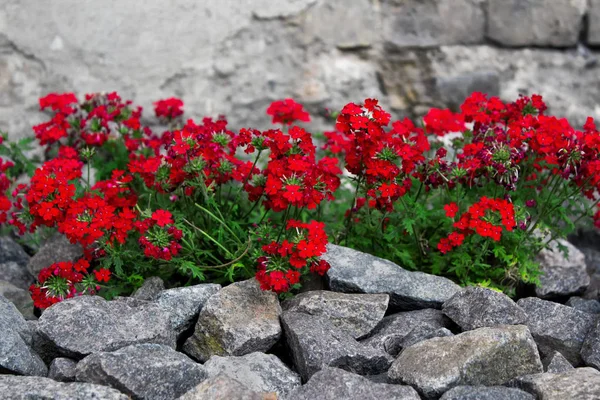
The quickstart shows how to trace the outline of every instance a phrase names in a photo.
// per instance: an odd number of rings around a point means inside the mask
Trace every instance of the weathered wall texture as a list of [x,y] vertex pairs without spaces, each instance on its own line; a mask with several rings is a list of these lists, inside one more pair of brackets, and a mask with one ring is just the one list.
[[474,89],[512,100],[519,94],[543,93],[554,112],[580,125],[588,114],[600,118],[600,67],[593,46],[600,46],[600,0],[172,0],[0,0],[0,128],[16,136],[28,133],[32,123],[39,119],[37,97],[51,91],[116,91],[149,109],[153,100],[173,95],[183,97],[189,116],[226,114],[234,127],[248,126],[265,127],[268,121],[263,111],[275,98],[294,97],[314,113],[326,107],[336,110],[348,102],[375,96],[397,116],[418,116],[432,106],[456,106]]

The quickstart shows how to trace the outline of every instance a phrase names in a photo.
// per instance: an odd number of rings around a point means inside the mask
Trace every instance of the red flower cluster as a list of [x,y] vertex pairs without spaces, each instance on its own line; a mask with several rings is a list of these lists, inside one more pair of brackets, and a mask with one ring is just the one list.
[[[7,220],[8,211],[10,210],[12,205],[10,199],[6,195],[7,192],[12,184],[12,180],[6,175],[7,170],[13,167],[15,165],[10,161],[3,160],[0,156],[0,225],[6,222]],[[0,135],[0,146],[2,143],[2,138]]]
[[183,115],[183,101],[177,98],[172,97],[167,99],[160,100],[154,103],[155,109],[155,115],[159,118],[163,118],[169,121],[173,120],[179,116]]
[[76,262],[61,262],[55,263],[41,270],[39,275],[37,284],[31,285],[30,290],[35,307],[44,309],[67,298],[71,298],[77,295],[89,294],[93,294],[101,288],[97,282],[109,282],[111,274],[109,270],[105,269],[93,270],[94,276],[89,274],[90,265],[87,260],[83,259]]
[[134,223],[136,228],[140,234],[139,243],[143,250],[145,256],[168,261],[178,254],[181,248],[179,242],[183,236],[183,232],[174,226],[172,215],[169,211],[163,210],[158,210],[153,213],[151,219],[150,217]]
[[267,110],[267,114],[272,116],[273,118],[272,122],[275,124],[280,123],[286,125],[290,125],[296,121],[309,122],[310,118],[309,114],[304,110],[302,105],[297,103],[292,99],[274,101]]
[[[503,199],[493,199],[482,197],[479,202],[472,205],[453,225],[457,230],[453,232],[446,238],[442,238],[438,244],[438,250],[444,254],[461,245],[466,237],[475,233],[482,237],[488,237],[495,241],[500,241],[503,228],[508,231],[512,231],[516,225],[514,208],[513,204]],[[451,203],[445,207],[446,211],[446,215],[452,218],[456,215],[458,209],[455,203]]]
[[325,253],[328,240],[325,232],[323,223],[315,221],[308,223],[293,220],[289,220],[286,229],[292,232],[293,238],[284,240],[280,243],[274,241],[262,247],[264,255],[256,259],[258,263],[256,277],[263,290],[272,290],[278,293],[286,292],[299,283],[301,276],[310,272],[324,275],[329,268],[329,264],[324,260],[318,258]]

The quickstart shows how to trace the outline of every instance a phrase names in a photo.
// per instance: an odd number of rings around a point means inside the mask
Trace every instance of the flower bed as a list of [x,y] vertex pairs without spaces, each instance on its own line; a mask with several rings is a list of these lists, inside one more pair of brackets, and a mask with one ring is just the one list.
[[[277,128],[262,131],[254,129],[228,130],[225,118],[184,121],[182,101],[170,98],[155,103],[155,116],[170,128],[159,134],[141,123],[142,110],[114,93],[87,95],[82,103],[72,94],[51,94],[39,100],[41,109],[50,112],[51,119],[32,128],[44,157],[36,163],[24,155],[32,140],[2,143],[0,149],[11,161],[0,162],[0,221],[15,228],[31,248],[54,229],[85,250],[83,259],[55,263],[43,269],[31,291],[36,306],[43,309],[67,297],[98,293],[109,299],[136,290],[149,276],[160,276],[172,287],[201,282],[229,283],[255,276],[263,288],[284,295],[299,289],[303,278],[312,273],[324,276],[330,265],[322,258],[328,242],[344,245],[389,259],[408,269],[448,277],[461,284],[491,287],[512,294],[520,283],[539,283],[539,268],[534,256],[556,239],[567,235],[581,221],[599,220],[598,203],[600,135],[591,117],[580,132],[563,120],[547,115],[541,96],[522,97],[510,104],[475,92],[462,106],[460,113],[432,108],[419,127],[407,119],[394,122],[376,100],[368,99],[362,104],[349,103],[335,117],[335,129],[314,136],[296,123],[310,121],[309,113],[291,99],[274,102],[267,110]],[[26,173],[32,176],[28,184],[12,184]]]

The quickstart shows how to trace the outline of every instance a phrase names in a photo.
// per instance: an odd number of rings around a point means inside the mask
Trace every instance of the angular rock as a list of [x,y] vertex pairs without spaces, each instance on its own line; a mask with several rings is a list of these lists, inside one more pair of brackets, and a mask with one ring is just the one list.
[[216,355],[224,356],[231,355],[239,356],[258,351],[266,352],[279,340],[282,331],[279,319],[281,308],[276,293],[261,290],[255,279],[245,281],[234,283],[222,289],[208,300],[200,312],[194,335],[185,342],[183,349],[189,355],[202,362],[206,362],[211,356]]
[[551,373],[560,373],[565,372],[574,368],[569,362],[561,353],[555,351],[548,356],[542,359],[542,363],[544,366],[544,371]]
[[568,306],[572,307],[577,310],[588,313],[593,314],[600,314],[600,301],[593,299],[586,299],[579,297],[575,296],[570,298],[565,304]]
[[458,386],[446,392],[439,400],[536,400],[530,393],[514,388],[510,388],[501,386],[484,387],[486,386]]
[[27,268],[34,277],[37,277],[42,269],[47,267],[56,262],[69,261],[75,261],[83,256],[83,248],[79,245],[71,244],[65,236],[61,234],[56,234],[47,241],[29,261]]
[[385,294],[349,294],[326,291],[313,291],[300,294],[282,304],[282,308],[287,311],[305,313],[318,316],[325,316],[334,325],[357,339],[370,333],[384,317],[389,301],[389,296]]
[[598,319],[595,324],[586,337],[581,350],[581,356],[584,362],[587,366],[591,366],[597,369],[600,369],[600,319]]
[[381,322],[374,330],[369,337],[360,342],[364,344],[382,350],[395,357],[400,352],[402,348],[415,343],[414,339],[417,337],[424,337],[428,335],[436,335],[449,326],[450,322],[448,318],[439,310],[435,309],[424,309],[399,313],[387,316]]
[[173,328],[177,333],[181,333],[192,326],[196,317],[209,298],[221,289],[221,285],[215,284],[202,284],[188,287],[175,288],[162,291],[156,297],[156,303],[167,311],[171,313],[171,320]]
[[0,326],[15,331],[24,341],[24,342],[30,345],[32,342],[32,330],[28,323],[20,313],[14,304],[4,297],[0,295]]
[[[385,9],[384,28],[384,36],[385,44],[389,49],[400,50],[404,48],[429,47],[445,45],[478,43],[484,41],[485,29],[485,17],[479,0],[394,0],[387,2],[391,5]],[[448,17],[455,9],[460,9],[464,18],[471,22],[468,24],[462,24]]]
[[38,329],[41,338],[47,342],[47,347],[53,349],[58,353],[70,358],[79,359],[91,353],[103,351],[112,351],[132,344],[147,343],[163,344],[175,348],[176,335],[171,326],[171,315],[156,304],[147,302],[120,300],[107,301],[97,296],[80,296],[60,302],[45,310],[39,320]]
[[253,391],[241,383],[224,374],[221,374],[214,377],[207,379],[193,388],[182,396],[177,400],[278,400],[275,394],[260,393]]
[[151,301],[156,299],[161,292],[165,289],[164,281],[159,277],[148,277],[144,282],[141,287],[134,292],[131,297],[135,298],[139,300]]
[[442,304],[461,289],[458,285],[446,278],[418,272],[410,272],[391,262],[374,256],[347,248],[329,244],[327,248],[327,252],[322,258],[328,261],[331,266],[327,274],[331,290],[339,292],[352,293],[386,293],[390,295],[390,308],[401,310],[411,310],[427,308],[441,308]]
[[467,287],[445,302],[442,309],[445,315],[458,325],[464,331],[472,330],[483,327],[491,327],[499,325],[513,325],[524,324],[527,318],[525,312],[512,300],[504,294],[493,290],[477,287]]
[[487,36],[493,40],[505,46],[530,46],[563,47],[576,45],[583,25],[583,17],[586,11],[586,0],[554,0],[550,2],[543,0],[503,0],[488,2],[487,15],[488,19],[487,28]]
[[[30,259],[29,255],[25,252],[21,246],[9,237],[0,237],[0,264],[11,262],[15,262],[18,266],[22,267],[26,267]],[[0,277],[0,279],[6,279],[1,277]]]
[[29,286],[35,281],[34,277],[30,274],[26,267],[27,266],[20,265],[14,261],[8,261],[0,264],[0,280],[8,282],[24,290],[28,290]]
[[560,352],[573,366],[579,366],[582,362],[580,351],[587,334],[591,329],[595,319],[594,315],[588,314],[560,304],[532,297],[521,299],[516,303],[528,314],[526,324],[529,328],[542,354],[548,355],[555,351]]
[[445,337],[454,336],[454,334],[449,330],[445,328],[440,328],[435,330],[431,330],[423,327],[419,327],[410,332],[404,339],[401,343],[402,348],[408,347],[425,340],[440,337]]
[[76,381],[100,384],[112,387],[135,398],[152,399],[160,400],[177,398],[192,389],[207,377],[203,367],[184,355],[165,345],[153,344],[137,344],[112,352],[102,352],[91,354],[79,362],[76,369]]
[[328,319],[322,316],[314,316],[302,313],[286,312],[281,319],[285,332],[286,341],[294,360],[294,365],[305,382],[315,373],[326,366],[337,367],[363,375],[374,375],[386,371],[393,359],[385,352],[357,342],[354,338],[333,325]]
[[13,303],[25,319],[32,320],[37,319],[34,313],[33,301],[30,294],[28,290],[22,289],[8,282],[4,281],[0,281],[0,295],[4,296],[8,300]]
[[307,383],[293,392],[288,399],[301,400],[375,400],[390,399],[413,400],[421,400],[418,394],[412,387],[408,386],[397,385],[381,383],[375,383],[364,377],[336,368],[326,367],[315,373]]
[[52,361],[49,367],[48,378],[52,379],[56,381],[65,382],[74,382],[76,378],[76,372],[77,362],[67,358],[57,358]]
[[600,400],[600,372],[592,368],[576,368],[559,374],[550,373],[546,373],[522,376],[509,383],[512,386],[520,388],[534,395],[539,399],[548,400]]
[[[549,249],[542,250],[538,255],[537,260],[540,264],[541,275],[540,278],[540,285],[535,288],[536,296],[542,298],[549,298],[573,295],[583,293],[590,283],[590,278],[587,272],[586,260],[584,254],[569,242],[563,239],[559,239],[552,243]],[[559,249],[559,245],[568,248],[568,254],[566,257]]]
[[99,385],[84,383],[61,383],[48,378],[20,376],[0,375],[0,392],[5,400],[41,399],[46,400],[82,400],[99,399],[106,400],[129,400],[129,397],[112,388]]
[[542,372],[542,364],[534,341],[527,327],[520,325],[507,325],[492,328],[486,327],[463,333],[452,337],[436,338],[424,341],[404,349],[388,371],[388,376],[391,382],[401,382],[412,386],[428,399],[439,398],[443,393],[456,386],[465,385],[480,385],[489,386],[500,385],[516,377],[528,374]]
[[232,356],[228,357],[212,356],[203,366],[208,377],[211,378],[223,374],[243,384],[250,389],[257,392],[274,392],[280,397],[285,397],[293,390],[301,385],[301,380],[299,375],[289,369],[278,357],[274,355],[256,352],[238,357]]

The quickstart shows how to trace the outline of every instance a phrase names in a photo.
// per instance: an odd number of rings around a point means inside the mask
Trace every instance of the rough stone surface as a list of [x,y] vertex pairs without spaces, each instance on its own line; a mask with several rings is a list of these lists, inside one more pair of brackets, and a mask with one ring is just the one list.
[[288,368],[280,359],[273,355],[256,352],[238,357],[232,356],[228,357],[212,356],[203,366],[209,378],[222,374],[242,383],[250,389],[257,392],[273,392],[282,397],[286,397],[292,390],[301,385],[300,376]]
[[[384,21],[383,34],[386,47],[395,50],[410,47],[428,47],[452,44],[467,44],[483,42],[485,33],[485,19],[480,0],[418,0],[400,1],[390,1],[391,5],[386,11],[387,15]],[[463,17],[472,23],[467,24],[461,23],[459,19],[448,18],[452,11],[460,8]]]
[[156,299],[161,292],[165,289],[164,281],[158,277],[150,277],[144,281],[143,285],[134,292],[131,297],[141,300],[151,301]]
[[102,352],[91,354],[79,362],[76,369],[76,381],[100,384],[112,387],[135,398],[160,400],[177,398],[193,388],[207,377],[203,367],[181,353],[177,352],[168,346],[156,344],[137,344],[112,352]]
[[38,329],[40,336],[48,342],[48,346],[67,357],[78,359],[95,352],[116,350],[129,345],[143,343],[150,343],[163,344],[175,348],[175,333],[171,326],[170,315],[154,303],[120,300],[107,301],[97,296],[81,296],[58,303],[45,310],[39,320]]
[[[565,240],[559,239],[552,244],[550,249],[545,249],[541,251],[537,258],[542,274],[540,277],[540,284],[536,289],[536,295],[541,298],[550,298],[558,296],[567,296],[582,293],[590,283],[590,278],[587,271],[585,255],[574,246]],[[558,248],[559,244],[569,249],[566,257]]]
[[487,33],[488,37],[506,46],[547,46],[564,47],[576,45],[583,25],[583,17],[586,11],[586,0],[554,0],[550,2],[542,0],[506,0],[498,1],[490,0],[488,4],[488,22]]
[[389,379],[393,382],[401,382],[413,386],[426,398],[437,398],[453,387],[463,385],[481,385],[488,386],[501,385],[513,378],[527,374],[542,372],[542,364],[534,341],[526,326],[520,325],[508,325],[492,328],[482,328],[451,337],[435,338],[418,343],[405,349],[395,361],[388,372]]
[[542,363],[544,366],[544,371],[552,373],[560,373],[565,372],[574,368],[569,361],[559,352],[555,351],[542,359]]
[[23,316],[25,318],[29,320],[37,319],[34,314],[33,301],[30,294],[28,290],[22,289],[8,282],[0,281],[0,295],[4,296],[8,300],[14,304],[19,311]]
[[333,325],[329,320],[324,317],[291,312],[285,312],[282,318],[282,322],[285,332],[286,342],[292,354],[295,366],[305,382],[316,372],[326,366],[337,367],[363,375],[374,375],[386,371],[393,359],[385,352],[357,342],[354,338]]
[[450,322],[439,309],[425,309],[413,311],[403,312],[385,317],[368,338],[362,341],[363,344],[382,350],[393,356],[397,355],[403,347],[407,347],[408,343],[414,344],[414,338],[419,336],[422,337],[425,333],[433,334],[441,332],[449,326]]
[[14,305],[2,296],[0,296],[0,372],[5,371],[17,374],[28,375],[46,376],[47,372],[47,368],[38,354],[30,348],[32,341],[32,336],[31,329],[23,317],[19,312]]
[[441,99],[450,107],[457,110],[467,97],[468,98],[474,92],[486,93],[490,96],[499,96],[501,88],[500,76],[498,72],[494,70],[487,70],[483,69],[470,72],[460,73],[454,76],[442,77],[436,79],[436,89]]
[[569,371],[558,374],[548,373],[529,375],[517,378],[509,384],[533,394],[539,399],[548,400],[600,400],[600,372],[592,368],[576,368]]
[[592,314],[600,314],[600,301],[593,299],[586,299],[579,297],[575,296],[570,298],[565,304],[568,306],[573,307],[574,309]]
[[221,285],[215,284],[202,284],[188,287],[176,288],[165,290],[158,294],[156,298],[156,303],[171,314],[171,320],[173,328],[178,334],[192,326],[196,317],[209,298],[220,290]]
[[0,280],[8,282],[22,289],[27,290],[32,283],[34,282],[34,278],[29,272],[25,266],[19,264],[15,261],[8,261],[0,264]]
[[322,258],[326,260],[332,265],[327,274],[330,286],[333,291],[352,293],[386,293],[390,295],[390,307],[395,309],[408,310],[427,308],[441,308],[443,303],[460,290],[460,287],[448,279],[419,272],[410,272],[389,261],[347,248],[329,244],[327,248],[327,252]]
[[40,399],[49,400],[129,400],[129,397],[112,388],[99,385],[84,383],[61,383],[48,378],[4,375],[0,375],[0,391],[3,399],[8,400]]
[[382,383],[375,383],[364,377],[336,368],[325,367],[320,371],[314,374],[307,383],[293,392],[288,399],[301,400],[339,400],[343,399],[348,400],[373,400],[390,399],[413,400],[420,400],[418,393],[410,386],[395,385]]
[[[9,237],[0,237],[0,265],[6,263],[10,262],[14,262],[21,267],[25,267],[28,263],[30,259],[29,255],[25,252],[21,246]],[[10,280],[0,275],[0,279],[6,280]],[[15,281],[11,283],[16,284]],[[2,271],[1,267],[0,271]]]
[[184,351],[199,361],[204,362],[214,355],[224,356],[229,355],[239,356],[257,351],[267,351],[275,344],[280,337],[282,332],[279,320],[282,311],[276,293],[261,290],[257,282],[252,279],[246,281],[234,283],[222,289],[216,294],[209,298],[199,315],[194,334],[184,343]]
[[535,298],[527,298],[518,300],[517,304],[524,309],[527,314],[526,324],[529,328],[542,354],[548,355],[555,351],[559,352],[574,366],[581,365],[580,351],[586,336],[593,326],[595,316],[574,309],[570,307],[548,301]]
[[600,369],[600,319],[598,319],[593,327],[588,334],[583,344],[581,351],[581,355],[584,362],[587,366],[591,366],[597,368],[595,369]]
[[253,391],[241,383],[224,374],[207,379],[183,395],[177,400],[278,400],[275,394],[260,393]]
[[56,381],[65,382],[71,382],[75,381],[76,376],[76,372],[77,362],[67,358],[57,358],[52,361],[49,367],[48,378],[52,379]]
[[523,310],[513,301],[507,296],[502,293],[489,289],[477,287],[468,287],[461,291],[445,302],[442,309],[445,315],[448,317],[465,331],[471,330],[483,327],[490,327],[500,325],[514,325],[523,324],[526,320],[527,316]]
[[75,261],[83,256],[83,248],[79,245],[71,244],[65,236],[61,234],[56,234],[45,243],[29,261],[27,268],[33,276],[37,277],[42,269],[49,266],[54,263],[65,261]]
[[373,329],[383,318],[388,306],[389,296],[376,294],[348,294],[325,291],[312,291],[306,293],[302,293],[283,303],[282,307],[285,311],[306,313],[312,315],[322,315],[329,319],[335,326],[357,339],[370,333]]
[[518,389],[499,386],[490,387],[478,386],[459,386],[447,391],[439,400],[535,400],[535,397],[529,393]]
[[588,42],[592,45],[600,45],[600,0],[589,0],[588,21]]

